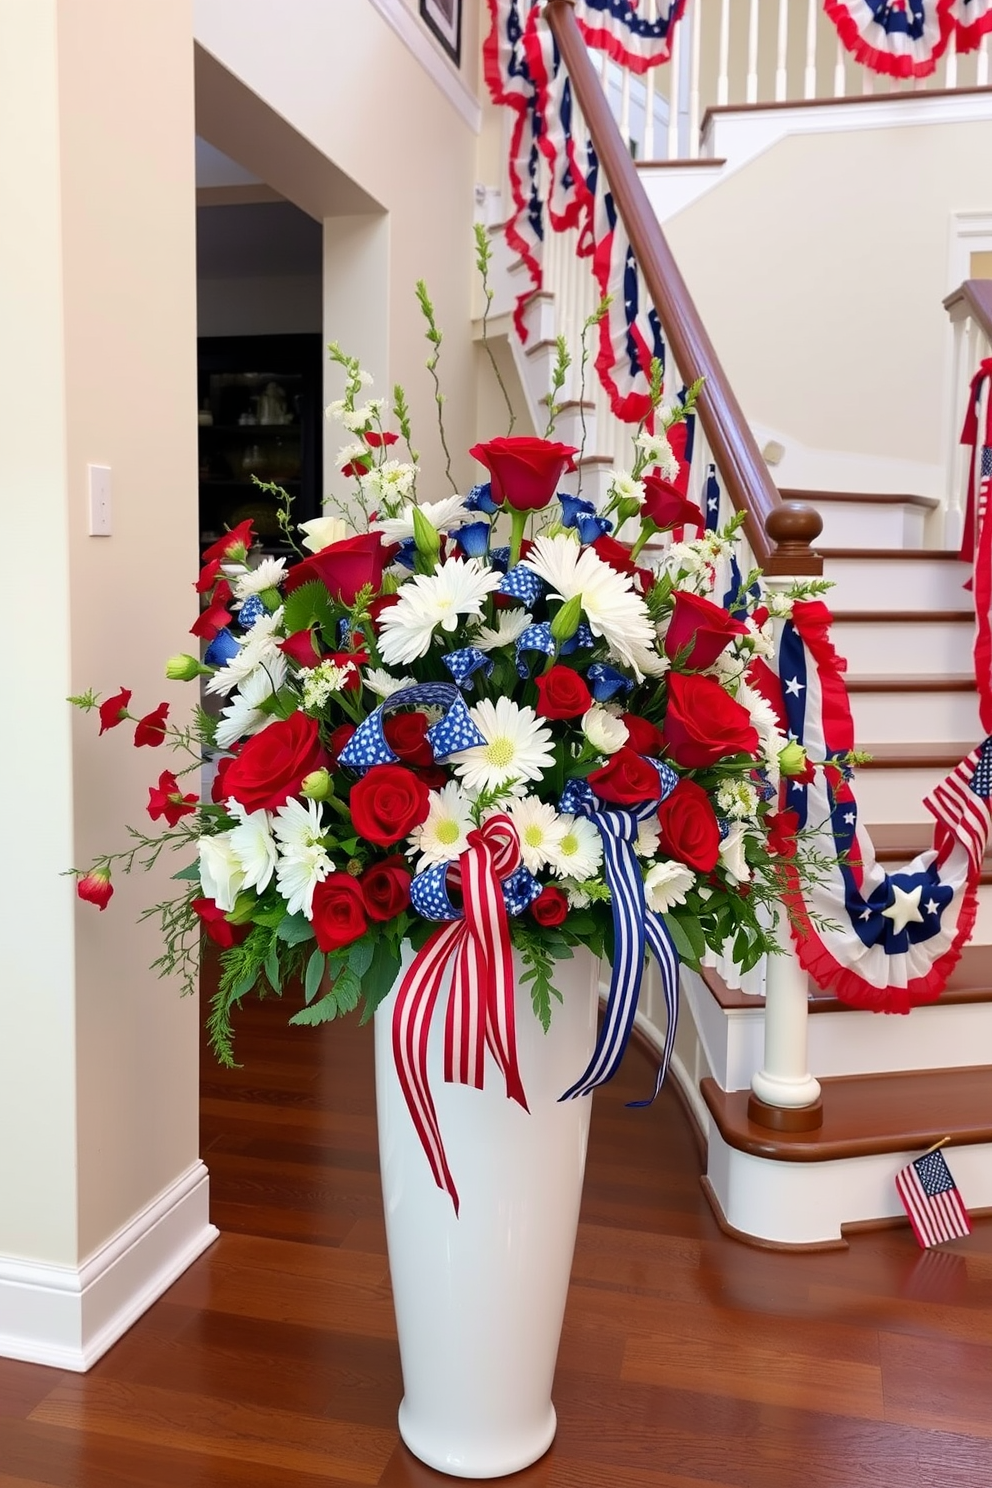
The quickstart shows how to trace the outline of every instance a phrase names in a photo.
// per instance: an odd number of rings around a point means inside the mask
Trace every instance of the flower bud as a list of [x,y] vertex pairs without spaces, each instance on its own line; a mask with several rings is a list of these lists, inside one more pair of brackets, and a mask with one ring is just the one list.
[[440,553],[440,538],[437,530],[426,517],[418,506],[414,505],[412,509],[412,516],[414,532],[414,540],[418,553],[433,564],[437,559]]
[[269,588],[260,592],[258,597],[267,610],[270,614],[275,612],[283,602],[282,597],[277,589],[273,588]]
[[557,642],[569,641],[576,632],[580,622],[582,610],[582,595],[574,595],[562,605],[551,622],[551,635]]
[[258,897],[252,892],[245,891],[238,894],[233,908],[226,916],[228,923],[238,925],[246,924],[250,922],[258,905]]
[[333,783],[327,768],[321,768],[307,774],[304,778],[301,785],[301,793],[305,798],[319,802],[324,800],[333,794]]
[[602,754],[613,755],[627,743],[629,734],[626,724],[600,707],[593,707],[582,716],[581,725],[586,738],[593,748]]
[[168,680],[177,680],[190,681],[201,675],[212,675],[212,668],[203,666],[196,658],[186,653],[182,653],[170,657],[165,664],[165,674]]
[[114,891],[111,882],[111,871],[106,868],[95,868],[85,875],[78,876],[76,885],[78,897],[84,901],[96,904],[101,911],[105,909]]
[[802,775],[806,772],[808,765],[806,750],[798,741],[792,740],[783,747],[778,756],[779,767],[782,774],[788,777],[794,777]]

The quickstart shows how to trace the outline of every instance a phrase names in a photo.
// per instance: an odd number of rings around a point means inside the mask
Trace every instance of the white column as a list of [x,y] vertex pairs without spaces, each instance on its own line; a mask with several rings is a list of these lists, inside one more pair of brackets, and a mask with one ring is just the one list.
[[721,0],[717,92],[717,105],[724,106],[729,102],[729,55],[730,33],[730,13],[729,0]]

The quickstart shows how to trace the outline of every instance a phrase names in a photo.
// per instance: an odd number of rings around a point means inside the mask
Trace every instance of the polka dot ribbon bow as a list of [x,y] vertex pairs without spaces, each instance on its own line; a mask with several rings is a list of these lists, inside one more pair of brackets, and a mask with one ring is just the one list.
[[[507,1097],[528,1109],[517,1061],[514,1009],[514,979],[507,904],[532,892],[519,883],[522,868],[519,838],[510,817],[497,813],[467,837],[469,845],[455,863],[447,865],[442,881],[420,886],[430,897],[417,910],[445,921],[419,951],[401,983],[394,1008],[392,1028],[393,1051],[400,1084],[437,1185],[449,1192],[457,1214],[459,1199],[446,1157],[428,1077],[428,1036],[437,1000],[449,967],[453,975],[445,1015],[444,1044],[444,1080],[483,1088],[485,1048],[487,1044],[505,1081]],[[448,898],[447,887],[460,890],[463,909],[457,910]]]

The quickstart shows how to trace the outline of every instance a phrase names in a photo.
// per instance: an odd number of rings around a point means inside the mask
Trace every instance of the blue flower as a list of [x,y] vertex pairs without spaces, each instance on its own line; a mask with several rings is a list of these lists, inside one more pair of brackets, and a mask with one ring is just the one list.
[[469,511],[480,511],[489,515],[494,514],[500,509],[491,497],[491,482],[487,482],[474,485],[464,500],[464,504]]
[[491,531],[490,523],[483,521],[468,524],[450,532],[449,536],[457,542],[464,553],[469,557],[481,558],[486,555]]
[[562,507],[561,524],[566,527],[575,527],[580,516],[586,516],[595,515],[595,507],[593,503],[584,498],[577,497],[566,493],[558,493],[558,498]]
[[411,570],[415,568],[416,552],[416,546],[414,538],[408,538],[401,542],[395,555],[393,561],[402,565]]
[[238,652],[240,648],[239,643],[228,628],[223,628],[216,635],[206,650],[204,659],[207,665],[219,667],[225,667]]
[[258,620],[268,613],[264,604],[257,594],[251,594],[244,601],[239,612],[238,619],[240,625],[243,629],[247,630],[254,626]]
[[509,564],[510,549],[508,545],[497,547],[492,549],[490,555],[490,561],[493,567],[505,573]]

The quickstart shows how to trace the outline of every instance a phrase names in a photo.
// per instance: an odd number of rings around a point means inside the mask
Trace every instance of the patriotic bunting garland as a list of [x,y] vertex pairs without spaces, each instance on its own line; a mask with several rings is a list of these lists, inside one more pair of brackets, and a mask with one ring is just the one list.
[[950,0],[949,13],[956,27],[955,44],[958,53],[965,53],[976,49],[984,35],[992,31],[992,0]]
[[825,0],[826,14],[836,27],[842,43],[857,61],[874,72],[896,78],[930,77],[947,46],[955,25],[946,0]]
[[960,553],[961,560],[974,564],[971,586],[973,590],[976,619],[976,633],[974,647],[974,668],[979,697],[980,717],[983,729],[992,732],[992,521],[987,520],[992,476],[992,357],[981,363],[971,384],[967,411],[960,442],[971,449],[964,528]]

